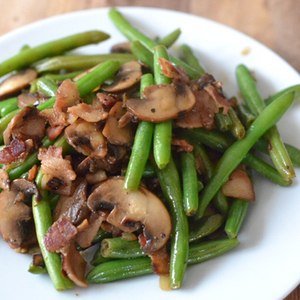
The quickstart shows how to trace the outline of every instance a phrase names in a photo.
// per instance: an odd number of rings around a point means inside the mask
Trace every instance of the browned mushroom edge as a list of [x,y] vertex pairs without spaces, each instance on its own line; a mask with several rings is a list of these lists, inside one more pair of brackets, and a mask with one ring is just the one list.
[[2,82],[0,86],[0,98],[6,96],[13,94],[19,91],[28,85],[32,80],[36,79],[38,74],[37,73],[34,69],[27,69],[20,71],[15,74],[12,75]]
[[142,74],[141,64],[137,61],[132,61],[126,63],[120,67],[118,73],[117,73],[113,82],[111,85],[103,85],[102,88],[105,91],[110,93],[122,91],[127,89],[131,87],[140,81]]
[[176,118],[181,115],[191,110],[194,106],[196,102],[195,96],[189,87],[189,86],[182,82],[177,81],[172,84],[167,84],[153,85],[146,87],[142,95],[143,99],[135,98],[131,98],[125,99],[125,105],[129,112],[130,112],[139,119],[144,121],[155,122],[153,123],[161,122]]
[[142,186],[136,191],[128,191],[123,189],[124,183],[124,177],[115,177],[107,180],[92,192],[88,199],[88,206],[93,212],[109,210],[110,212],[106,220],[109,223],[119,228],[125,232],[133,232],[142,227],[143,229],[143,234],[146,239],[146,243],[141,249],[146,253],[152,253],[157,251],[163,247],[167,242],[170,236],[172,227],[170,214],[160,199],[154,194]]

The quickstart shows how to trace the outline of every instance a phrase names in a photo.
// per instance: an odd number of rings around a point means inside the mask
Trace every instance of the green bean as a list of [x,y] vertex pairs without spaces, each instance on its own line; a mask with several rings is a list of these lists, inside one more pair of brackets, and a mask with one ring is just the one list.
[[215,115],[214,117],[216,124],[220,131],[227,131],[231,129],[233,124],[233,123],[229,115],[230,114],[224,115],[222,111],[221,111],[216,114]]
[[180,287],[186,270],[189,246],[188,241],[188,225],[187,218],[184,212],[181,187],[179,175],[172,157],[171,155],[170,163],[163,169],[159,169],[157,166],[157,174],[164,196],[167,200],[168,205],[170,209],[172,221],[171,253],[170,262],[170,285],[173,290]]
[[[151,264],[151,259],[147,257],[143,258],[123,259],[111,261],[100,264],[90,271],[85,279],[90,283],[105,283],[127,278],[154,273]],[[203,242],[191,245],[190,248],[187,263],[190,265],[200,263],[216,257],[227,252],[240,244],[237,239],[222,239],[220,240]]]
[[98,265],[106,262],[116,260],[111,258],[106,258],[101,255],[100,247],[95,253],[93,257],[93,258],[90,263],[92,266],[96,266]]
[[59,200],[61,195],[59,194],[57,194],[53,192],[49,192],[49,202],[51,210],[55,210],[54,209],[56,206]]
[[[232,144],[230,140],[226,139],[226,137],[220,133],[215,131],[201,130],[195,129],[193,130],[184,130],[183,134],[190,137],[190,138],[202,143],[215,150],[219,152],[223,152],[231,146]],[[266,162],[250,153],[247,153],[243,159],[243,163],[254,170],[272,181],[277,184],[283,186],[288,186],[293,182],[290,180],[286,181],[277,170],[271,166]],[[297,159],[296,152],[294,155],[295,160]],[[258,146],[256,142],[255,147]],[[299,149],[298,151],[297,151],[299,156]],[[210,139],[209,137],[213,137]]]
[[181,33],[181,29],[179,28],[173,31],[169,34],[163,38],[158,41],[158,44],[163,45],[167,48],[171,47],[176,41],[180,35]]
[[[286,143],[284,144],[286,148],[294,166],[296,167],[300,167],[300,149],[296,148],[296,147]],[[268,151],[268,147],[267,142],[263,139],[259,139],[255,145],[254,144],[254,148],[264,153],[269,153]]]
[[33,66],[38,73],[56,71],[63,69],[69,69],[76,70],[89,69],[101,63],[105,62],[109,60],[113,60],[117,61],[121,64],[131,61],[135,60],[136,58],[133,54],[116,53],[113,54],[91,55],[76,55],[60,56],[49,58],[36,62]]
[[[138,40],[147,48],[152,51],[152,49],[158,44],[155,42],[151,39],[147,37],[135,28],[124,18],[120,12],[113,8],[109,10],[109,16],[114,24],[120,32],[132,42],[136,40]],[[176,57],[171,56],[171,61],[177,65],[179,65],[183,67],[191,79],[196,79],[200,78],[202,74],[201,73],[180,60],[175,58]]]
[[232,204],[230,208],[228,216],[225,227],[225,231],[230,239],[235,238],[236,238],[237,235],[240,229],[247,212],[249,204],[249,201],[247,201],[243,199],[235,199]]
[[[152,144],[152,140],[154,128],[154,124],[150,122],[142,121],[139,124],[136,132],[133,146],[124,181],[124,189],[129,190],[138,190],[143,173],[143,172],[149,156]],[[141,95],[145,87],[153,84],[153,78],[152,74],[145,74],[141,80]]]
[[204,189],[200,201],[196,217],[201,218],[203,215],[207,206],[216,193],[227,180],[232,171],[235,169],[255,143],[265,132],[278,122],[294,101],[294,94],[289,93],[279,98],[271,104],[260,114],[247,131],[244,139],[236,141],[223,155],[210,181]]
[[[153,152],[156,164],[161,169],[165,167],[169,162],[171,155],[172,128],[172,121],[168,120],[160,123],[155,124],[154,130],[153,143]],[[166,49],[164,45],[159,45],[154,48],[154,78],[155,84],[169,84],[173,81],[162,73],[161,68],[158,62],[158,58],[164,58],[169,60],[169,56]]]
[[133,241],[126,240],[120,237],[116,237],[118,238],[108,238],[103,240],[101,244],[101,255],[105,258],[123,258],[142,257],[147,255],[141,250],[141,246],[137,240]]
[[147,161],[147,162],[144,169],[143,176],[145,178],[152,177],[156,177],[156,172],[155,168],[151,162],[149,161]]
[[13,103],[10,105],[8,105],[2,108],[1,111],[1,117],[3,117],[15,110],[18,109],[18,105],[17,103]]
[[[280,138],[280,135],[275,125],[266,132],[264,136],[269,144],[270,144],[269,151],[270,156],[276,168],[283,177],[287,181],[295,177],[295,172],[292,163],[285,147]],[[243,96],[253,114],[255,114],[256,117],[262,113],[265,108],[265,104],[262,99],[257,90],[256,84],[253,78],[247,68],[243,65],[239,65],[236,70],[236,74],[238,81],[239,86]]]
[[198,182],[196,166],[195,159],[193,153],[189,152],[182,152],[181,157],[182,172],[183,194],[184,208],[187,216],[191,216],[195,214],[197,210],[199,198],[198,197]]
[[45,266],[44,268],[37,266],[33,265],[33,264],[31,261],[28,271],[29,272],[32,274],[42,274],[47,273],[47,270]]
[[39,202],[34,195],[32,201],[32,208],[35,225],[36,233],[40,249],[42,253],[47,270],[50,277],[56,290],[61,291],[69,288],[73,288],[73,282],[67,278],[62,275],[62,264],[60,256],[58,253],[51,252],[47,251],[44,242],[44,236],[49,228],[53,223],[51,210],[47,191],[41,189],[41,183],[43,175],[40,170],[36,179],[36,183],[40,190],[42,198]]
[[33,63],[43,58],[58,55],[75,48],[80,47],[85,45],[98,43],[110,37],[107,34],[99,31],[90,31],[77,34],[53,41],[31,48],[24,50],[20,52],[16,55],[8,59],[0,64],[0,77],[12,71],[28,66]]
[[5,100],[1,100],[0,103],[0,110],[5,107],[8,106],[10,106],[12,104],[17,104],[18,102],[18,98],[16,97],[12,97],[14,98],[10,98]]
[[299,84],[292,86],[285,89],[268,98],[265,100],[265,104],[268,105],[278,98],[282,96],[284,94],[291,92],[295,92],[295,100],[298,100],[300,97],[300,84]]
[[259,158],[249,153],[246,153],[248,154],[244,157],[242,162],[247,166],[251,168],[262,175],[271,180],[275,183],[281,186],[287,186],[291,185],[292,181],[293,180],[286,181],[276,169],[272,166],[266,162]]
[[197,70],[198,71],[202,74],[206,73],[205,71],[200,64],[198,59],[195,56],[192,50],[188,45],[184,44],[179,47],[180,56],[181,60],[185,62],[190,66]]
[[[194,147],[194,152],[196,157],[201,158],[202,163],[205,167],[208,181],[212,177],[214,169],[214,167],[207,154],[204,148],[200,145],[196,143],[191,141]],[[213,203],[216,208],[224,215],[227,215],[229,208],[228,200],[226,196],[223,194],[221,188],[214,197],[213,199]]]
[[47,96],[51,97],[55,96],[56,91],[58,90],[58,86],[53,79],[45,77],[41,77],[37,82],[36,84],[37,86],[37,90]]
[[236,110],[237,109],[239,115],[242,122],[245,127],[245,128],[249,128],[251,124],[252,124],[255,119],[255,117],[250,111],[246,105],[240,104],[236,106]]
[[224,221],[224,215],[218,214],[212,214],[214,215],[209,215],[205,216],[199,220],[198,220],[194,222],[190,225],[189,236],[189,242],[194,242],[204,237],[209,235],[214,232],[219,228],[220,228]]
[[100,228],[98,232],[93,241],[93,243],[100,243],[103,239],[107,238],[111,238],[112,236],[112,234],[106,231],[101,228]]
[[229,109],[228,115],[232,121],[232,123],[231,132],[234,137],[238,139],[242,139],[244,137],[245,133],[245,128],[238,117],[235,111],[231,106]]
[[153,53],[140,43],[141,42],[137,40],[130,43],[130,48],[132,52],[138,60],[149,66],[150,69],[153,70]]
[[44,77],[49,78],[50,78],[55,81],[62,81],[68,79],[72,79],[81,74],[82,74],[83,71],[73,71],[75,72],[71,72],[63,74],[54,74],[48,73],[44,74]]

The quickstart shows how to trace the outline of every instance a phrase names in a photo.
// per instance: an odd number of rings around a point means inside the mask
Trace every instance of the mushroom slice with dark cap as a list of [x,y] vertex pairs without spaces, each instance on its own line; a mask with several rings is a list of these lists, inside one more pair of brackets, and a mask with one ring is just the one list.
[[26,199],[31,198],[32,194],[37,194],[38,190],[34,183],[24,179],[13,180],[11,184],[11,190],[3,190],[0,195],[0,233],[3,237],[4,241],[8,242],[10,247],[18,250],[22,252],[26,252],[30,246],[36,243],[36,237],[34,228],[34,224],[32,212],[32,208],[26,204]]
[[110,211],[106,221],[111,224],[119,228],[125,232],[133,232],[142,226],[143,228],[143,234],[146,239],[146,243],[142,246],[142,250],[147,253],[155,252],[164,246],[167,242],[171,233],[171,219],[168,211],[160,199],[154,194],[145,188],[140,186],[138,190],[134,191],[128,191],[123,189],[124,183],[124,177],[115,177],[109,179],[103,183],[92,192],[88,199],[88,207],[94,212],[101,211]]
[[74,193],[70,196],[61,196],[53,212],[53,220],[55,221],[62,217],[64,217],[70,221],[73,224],[77,226],[86,218],[89,216],[89,210],[86,203],[87,197],[87,182],[84,178],[79,178],[74,182],[76,187]]
[[0,86],[0,98],[4,96],[10,95],[15,93],[26,87],[32,80],[36,79],[38,74],[37,73],[34,69],[26,69],[8,77],[5,81],[4,80]]
[[176,118],[181,115],[189,111],[194,107],[196,100],[194,95],[189,86],[182,82],[177,81],[172,84],[168,84],[152,85],[145,88],[142,95],[144,99],[133,98],[125,99],[126,107],[133,115],[142,120],[156,123],[157,122],[161,122]]
[[6,170],[2,169],[0,169],[0,187],[1,189],[5,189],[10,190],[11,183],[10,182],[10,178]]
[[122,102],[117,102],[111,109],[110,111],[103,130],[103,134],[108,140],[111,144],[120,145],[125,145],[129,146],[132,145],[134,138],[134,126],[131,122],[125,126],[121,128],[119,126],[119,120],[120,120],[122,116],[126,114],[126,110],[123,106]]
[[20,108],[25,107],[31,105],[35,105],[35,106],[46,101],[49,98],[37,93],[33,93],[23,92],[17,97],[18,101],[18,107]]
[[84,121],[85,120],[77,120],[76,122],[69,126],[65,130],[65,134],[69,144],[73,146],[77,151],[87,156],[93,155],[91,156],[98,158],[103,158],[107,153],[107,143],[100,130],[98,129],[96,124]]
[[109,93],[122,91],[127,89],[139,82],[142,75],[141,64],[137,61],[132,61],[126,63],[120,67],[118,72],[115,77],[114,82],[110,85],[103,85],[102,88],[104,91],[109,92]]

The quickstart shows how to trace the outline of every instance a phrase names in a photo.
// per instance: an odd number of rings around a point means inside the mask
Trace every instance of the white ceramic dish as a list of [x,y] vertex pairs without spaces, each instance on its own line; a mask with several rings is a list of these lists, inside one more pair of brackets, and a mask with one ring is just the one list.
[[[293,185],[287,188],[279,187],[258,176],[255,185],[257,201],[251,205],[239,237],[241,245],[225,255],[199,265],[189,266],[182,289],[176,291],[164,292],[160,290],[157,276],[151,275],[103,285],[91,285],[86,289],[76,289],[60,293],[55,291],[47,275],[32,275],[26,271],[31,260],[29,255],[16,254],[0,239],[1,254],[0,265],[0,299],[16,299],[21,298],[25,300],[40,298],[44,300],[61,299],[92,299],[173,299],[216,299],[245,300],[262,299],[266,300],[282,299],[300,283],[300,220],[299,181],[295,179]],[[217,79],[224,82],[224,88],[228,95],[236,95],[238,90],[235,78],[235,68],[240,63],[245,63],[255,74],[261,94],[265,97],[286,87],[300,82],[300,75],[277,55],[256,41],[236,31],[217,23],[191,15],[167,10],[130,7],[132,8],[119,8],[129,20],[142,31],[153,37],[166,35],[179,26],[182,30],[182,34],[177,44],[186,43],[190,45],[206,67]],[[112,44],[126,40],[115,28],[108,17],[108,9],[95,9],[58,16],[34,23],[0,37],[0,62],[18,52],[24,44],[33,46],[74,33],[95,29],[99,29],[111,34],[111,39],[96,46],[91,46],[79,49],[77,53],[107,53]],[[300,147],[299,131],[300,127],[300,109],[297,103],[278,124],[284,140]],[[242,51],[248,47],[252,50],[247,56],[242,55]]]

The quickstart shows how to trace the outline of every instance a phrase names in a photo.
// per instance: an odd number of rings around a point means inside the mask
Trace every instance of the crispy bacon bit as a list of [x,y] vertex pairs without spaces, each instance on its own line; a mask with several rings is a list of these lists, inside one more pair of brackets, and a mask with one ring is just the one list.
[[85,279],[85,271],[87,263],[85,261],[82,257],[77,249],[74,241],[71,241],[68,245],[63,248],[61,252],[63,256],[63,259],[62,268],[66,273],[69,278],[77,285],[81,287],[85,287],[89,286]]
[[[163,247],[157,251],[151,253],[147,253],[147,254],[151,259],[152,266],[153,270],[153,272],[159,275],[165,275],[169,274],[170,268],[170,258],[165,246]],[[139,237],[139,242],[141,246],[141,248],[145,247],[146,243],[147,243],[146,238],[144,234],[140,234]]]
[[72,192],[72,183],[76,178],[76,174],[72,168],[70,160],[63,159],[62,154],[62,147],[50,146],[49,149],[40,148],[38,158],[41,162],[42,173],[44,174],[42,182],[42,188],[52,191],[62,195],[70,195]]
[[233,106],[233,103],[226,99],[224,95],[217,90],[215,86],[211,85],[209,85],[204,87],[204,90],[208,92],[211,97],[215,102],[216,105],[218,109],[222,107],[223,109],[223,114],[225,114],[225,116],[228,112],[230,107]]
[[62,112],[67,112],[69,106],[70,107],[76,105],[80,103],[80,96],[77,85],[73,82],[69,80],[64,80],[55,94],[56,98],[53,108],[59,108]]
[[4,189],[10,190],[10,178],[8,174],[4,169],[0,169],[0,188],[6,190]]
[[53,224],[48,230],[45,236],[44,237],[44,243],[47,250],[51,252],[61,252],[62,249],[70,243],[70,241],[74,239],[78,232],[77,228],[68,220],[66,218],[62,217]]
[[66,218],[68,220],[73,224],[77,226],[79,224],[86,218],[89,216],[89,211],[87,207],[86,201],[87,197],[87,184],[86,180],[82,178],[78,178],[75,183],[76,188],[74,192],[71,196],[61,196],[54,210],[53,215],[53,220],[55,221],[62,217]]
[[[101,93],[97,93],[97,100],[99,100],[101,104],[102,104],[105,109],[109,110],[120,100],[114,95]],[[95,101],[94,99],[93,106],[95,106],[96,99]]]
[[34,180],[37,174],[38,168],[37,164],[36,166],[35,164],[28,172],[28,180]]
[[187,75],[185,70],[180,66],[173,65],[172,63],[167,60],[163,58],[159,58],[158,61],[162,71],[164,74],[166,76],[173,79],[178,80],[187,84],[190,82],[189,78]]
[[108,115],[108,113],[98,109],[92,106],[85,103],[80,103],[80,104],[68,108],[68,112],[88,122],[98,122],[106,119]]
[[26,143],[23,141],[21,141],[17,138],[15,138],[11,143],[11,144],[5,147],[0,153],[0,163],[5,164],[9,164],[18,159],[22,158],[22,155],[25,153],[26,149]]
[[181,152],[183,151],[188,152],[192,152],[194,148],[194,147],[185,140],[176,138],[173,138],[172,141],[172,149],[176,150],[177,152]]
[[91,246],[94,239],[97,234],[102,223],[105,219],[106,218],[105,214],[101,213],[101,214],[92,213],[89,218],[88,221],[88,225],[83,227],[85,228],[76,235],[76,241],[82,248],[86,248]]
[[16,115],[11,121],[3,133],[4,141],[5,144],[8,145],[16,138],[22,141],[29,140],[27,139],[32,139],[36,148],[40,142],[45,135],[45,129],[46,123],[44,119],[36,108],[28,106],[22,109],[21,112]]

